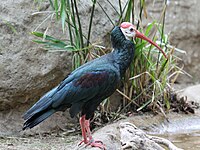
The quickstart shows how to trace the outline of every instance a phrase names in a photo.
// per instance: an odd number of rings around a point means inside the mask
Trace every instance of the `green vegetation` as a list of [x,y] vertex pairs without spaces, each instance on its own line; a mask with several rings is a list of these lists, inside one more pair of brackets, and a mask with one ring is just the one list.
[[[86,62],[105,53],[101,46],[96,46],[90,42],[92,25],[95,8],[98,5],[106,15],[113,26],[117,25],[124,21],[133,22],[138,19],[137,28],[148,37],[148,36],[153,34],[153,41],[156,41],[168,56],[168,60],[154,47],[146,42],[139,39],[135,40],[136,45],[135,58],[126,74],[123,84],[123,88],[117,90],[123,97],[122,103],[117,113],[117,117],[122,112],[126,112],[131,110],[135,110],[139,111],[146,108],[149,108],[154,111],[161,111],[164,115],[164,110],[170,110],[171,90],[171,85],[176,79],[179,73],[182,73],[182,69],[177,66],[177,58],[174,54],[175,48],[169,45],[168,40],[168,35],[164,34],[165,17],[167,4],[165,0],[163,4],[163,10],[158,21],[155,20],[146,27],[144,29],[141,25],[143,16],[147,17],[148,13],[145,0],[138,0],[140,7],[139,17],[135,15],[136,0],[128,0],[124,6],[120,0],[118,0],[119,10],[108,0],[107,0],[108,4],[112,6],[113,10],[119,15],[115,17],[119,20],[116,24],[111,20],[110,15],[104,9],[99,1],[95,0],[91,0],[93,3],[90,13],[90,20],[88,23],[88,29],[87,34],[83,35],[82,25],[80,19],[80,14],[78,5],[76,0],[49,0],[50,3],[53,10],[51,15],[55,17],[58,21],[61,21],[63,33],[68,32],[69,41],[60,40],[41,32],[32,32],[32,34],[42,39],[39,40],[34,40],[36,43],[43,44],[44,48],[50,51],[69,51],[73,53],[72,62],[73,70]],[[101,105],[100,110],[107,114],[110,112],[110,102],[107,98]],[[112,117],[116,118],[116,114]]]

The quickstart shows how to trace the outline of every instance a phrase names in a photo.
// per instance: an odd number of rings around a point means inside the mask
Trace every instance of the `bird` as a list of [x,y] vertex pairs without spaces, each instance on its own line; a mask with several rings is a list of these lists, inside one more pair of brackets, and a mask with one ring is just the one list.
[[85,143],[83,144],[89,145],[93,147],[97,147],[101,149],[106,149],[105,145],[100,141],[95,141],[92,136],[90,129],[90,119],[92,118],[95,111],[102,101],[113,94],[120,85],[121,81],[132,61],[133,61],[135,46],[133,39],[137,37],[143,39],[147,41],[159,49],[167,59],[167,57],[165,53],[158,45],[138,31],[132,23],[128,22],[122,22],[119,26],[115,26],[111,33],[111,42],[113,47],[113,51],[100,57],[90,61],[84,64],[78,68],[73,71],[57,86],[42,96],[28,111],[24,113],[23,118],[25,121],[22,129],[24,130],[32,128],[40,123],[49,117],[53,114],[58,111],[64,111],[67,109],[69,109],[70,116],[73,117],[80,113],[80,119],[79,121],[81,129],[83,140],[79,144]]

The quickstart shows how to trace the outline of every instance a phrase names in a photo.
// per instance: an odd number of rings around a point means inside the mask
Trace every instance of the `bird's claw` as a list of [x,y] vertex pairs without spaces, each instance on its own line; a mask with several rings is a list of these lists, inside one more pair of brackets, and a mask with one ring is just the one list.
[[83,140],[77,145],[79,146],[83,143],[87,144],[86,145],[86,148],[88,146],[97,147],[103,150],[106,150],[105,146],[102,141],[94,141],[93,139],[89,141],[85,141]]
[[79,141],[78,147],[79,146],[83,143],[85,143],[83,139],[80,143]]
[[102,141],[92,141],[94,142],[89,142],[85,145],[88,146],[89,145],[93,147],[97,147],[103,150],[106,150],[105,146]]

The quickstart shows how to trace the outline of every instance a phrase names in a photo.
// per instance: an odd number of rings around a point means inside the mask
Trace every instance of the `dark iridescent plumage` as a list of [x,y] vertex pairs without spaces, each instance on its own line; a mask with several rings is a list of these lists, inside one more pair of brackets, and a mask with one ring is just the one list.
[[91,61],[83,65],[75,70],[64,80],[56,87],[47,93],[34,105],[25,113],[23,117],[26,121],[22,129],[31,128],[38,124],[50,116],[57,111],[63,111],[70,107],[70,114],[73,118],[77,113],[81,112],[81,114],[86,116],[86,120],[87,119],[91,118],[98,105],[106,98],[110,96],[116,89],[119,85],[120,81],[126,70],[129,66],[133,58],[134,50],[134,45],[131,41],[127,40],[121,31],[119,27],[115,27],[111,34],[111,39],[114,50],[113,52]]

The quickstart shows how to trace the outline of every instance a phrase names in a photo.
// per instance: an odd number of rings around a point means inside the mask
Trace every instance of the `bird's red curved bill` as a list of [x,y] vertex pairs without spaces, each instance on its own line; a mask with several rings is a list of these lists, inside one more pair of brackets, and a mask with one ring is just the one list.
[[141,39],[145,40],[153,45],[160,50],[166,59],[168,59],[167,56],[163,50],[154,42],[150,39],[145,36],[145,35],[141,33],[137,30],[136,31],[136,36],[137,38],[141,38]]

